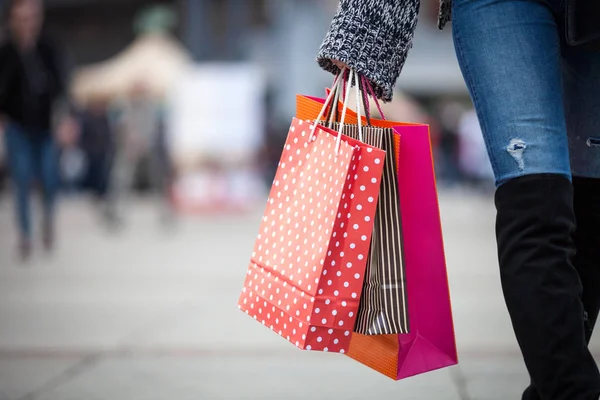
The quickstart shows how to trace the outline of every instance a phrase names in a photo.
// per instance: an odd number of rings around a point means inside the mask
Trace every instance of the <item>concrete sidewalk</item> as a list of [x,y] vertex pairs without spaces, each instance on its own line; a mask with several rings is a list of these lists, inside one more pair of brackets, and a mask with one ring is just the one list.
[[300,351],[236,309],[236,303],[261,216],[262,206],[252,215],[185,218],[173,231],[161,231],[155,207],[142,200],[131,214],[128,227],[118,235],[109,233],[99,225],[89,203],[69,200],[62,208],[60,250],[50,260],[38,255],[30,266],[18,266],[13,257],[12,215],[6,198],[0,205],[0,400],[70,400],[329,399],[518,399],[528,380],[502,301],[493,239],[494,215],[491,199],[463,193],[443,193],[440,197],[457,336],[461,365],[395,383],[344,356]]

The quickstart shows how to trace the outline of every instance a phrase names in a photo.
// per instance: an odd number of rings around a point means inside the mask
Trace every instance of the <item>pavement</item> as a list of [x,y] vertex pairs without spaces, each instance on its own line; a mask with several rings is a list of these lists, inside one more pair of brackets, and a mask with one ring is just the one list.
[[[263,400],[326,399],[395,399],[500,400],[518,399],[528,380],[502,300],[493,234],[494,214],[491,198],[458,190],[441,192],[440,197],[460,365],[395,382],[342,355],[301,351],[236,309],[236,304],[261,216],[262,204],[249,214],[182,217],[174,228],[161,229],[156,206],[148,199],[140,199],[128,213],[128,224],[118,233],[108,231],[100,223],[92,204],[82,199],[69,199],[61,206],[59,250],[49,258],[38,252],[27,266],[15,262],[11,205],[7,198],[0,199],[0,400],[180,400],[259,399]],[[600,350],[597,339],[592,348]]]

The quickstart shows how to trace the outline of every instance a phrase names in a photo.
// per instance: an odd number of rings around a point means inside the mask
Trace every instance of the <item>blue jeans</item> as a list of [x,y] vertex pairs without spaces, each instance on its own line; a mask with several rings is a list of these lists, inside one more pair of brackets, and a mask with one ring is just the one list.
[[574,176],[600,179],[600,52],[592,52],[567,46],[564,37],[564,0],[453,0],[453,37],[460,66],[480,121],[497,186],[511,179],[526,175],[544,173],[560,174],[570,179]]
[[56,194],[58,186],[57,150],[53,140],[50,136],[39,138],[29,135],[21,126],[10,122],[5,132],[6,150],[8,157],[8,165],[14,185],[18,226],[22,239],[31,239],[31,216],[29,201],[30,193],[35,180],[40,181],[43,192],[43,210],[46,223],[52,223]]

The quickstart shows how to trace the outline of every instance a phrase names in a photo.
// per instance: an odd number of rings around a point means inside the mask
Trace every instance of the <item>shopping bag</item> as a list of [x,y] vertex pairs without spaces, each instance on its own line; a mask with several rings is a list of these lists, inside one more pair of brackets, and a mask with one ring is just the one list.
[[385,152],[323,127],[314,125],[300,119],[293,119],[262,221],[238,304],[238,308],[302,349],[345,353],[349,349],[351,332],[356,320],[383,170]]
[[[375,335],[397,333],[408,333],[410,329],[405,271],[402,244],[402,229],[398,188],[398,175],[396,161],[398,151],[394,142],[395,132],[389,128],[383,128],[365,127],[363,131],[364,142],[386,151],[388,156],[385,163],[371,243],[371,250],[369,255],[357,321],[354,332],[370,335]],[[344,125],[343,134],[357,139],[357,125]],[[338,125],[334,124],[334,130],[340,129]]]
[[400,153],[398,159],[400,198],[404,237],[404,252],[408,285],[409,313],[411,317],[411,333],[404,335],[370,336],[354,334],[348,355],[356,360],[397,380],[457,364],[458,360],[452,316],[449,288],[446,268],[430,138],[428,127],[424,126],[403,126],[395,128],[401,138]]
[[[396,136],[393,129],[368,126],[361,124],[363,140],[366,143],[382,149],[388,154],[384,167],[384,173],[380,189],[379,200],[365,277],[357,321],[353,331],[367,335],[374,335],[398,333],[408,333],[410,329],[408,311],[405,272],[402,250],[402,230],[399,206],[397,167],[395,161],[397,154]],[[309,112],[322,109],[323,105],[318,98],[298,97],[298,113],[305,117],[319,118]],[[348,118],[350,111],[347,111],[343,133],[357,139],[359,134],[358,125],[348,125],[358,121],[357,114],[352,114],[355,118]],[[356,97],[357,103],[356,110],[361,111],[362,84],[356,84],[357,93]],[[331,125],[335,131],[340,127],[331,123],[331,119],[335,114],[332,107],[328,112],[328,116],[323,123]],[[338,104],[336,95],[332,104]],[[365,122],[371,121],[367,114]],[[349,71],[352,78],[354,71]],[[365,103],[365,111],[369,111]]]
[[[397,158],[400,205],[404,241],[403,245],[406,274],[411,333],[401,334],[368,336],[354,333],[351,340],[351,347],[348,356],[393,379],[398,380],[457,364],[458,360],[454,330],[447,272],[446,267],[429,129],[428,125],[408,124],[385,120],[371,119],[373,126],[393,128],[398,135],[399,153]],[[303,118],[315,118],[313,108],[324,101],[298,96],[297,116]],[[346,117],[348,124],[358,120],[356,114],[348,109]]]

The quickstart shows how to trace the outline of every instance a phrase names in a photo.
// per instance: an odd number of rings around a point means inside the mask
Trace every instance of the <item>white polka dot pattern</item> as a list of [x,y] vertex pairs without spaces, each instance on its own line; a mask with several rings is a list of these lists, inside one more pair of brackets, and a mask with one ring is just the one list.
[[282,155],[256,242],[238,306],[243,311],[302,349],[345,353],[348,349],[359,305],[376,209],[385,152],[344,137],[336,157],[335,150],[336,133],[318,126],[313,137],[309,142],[312,124],[294,118]]

